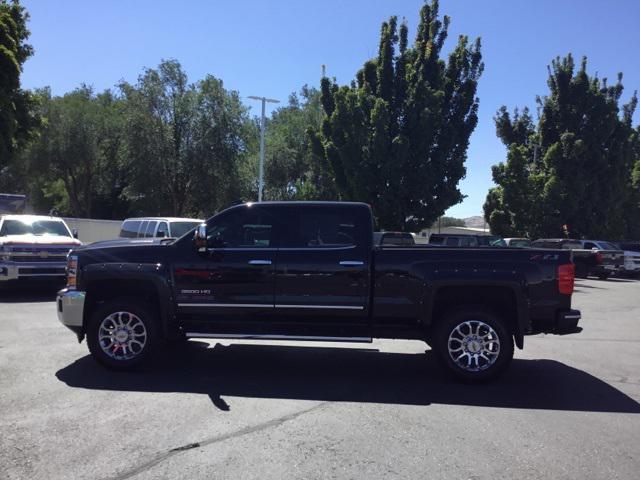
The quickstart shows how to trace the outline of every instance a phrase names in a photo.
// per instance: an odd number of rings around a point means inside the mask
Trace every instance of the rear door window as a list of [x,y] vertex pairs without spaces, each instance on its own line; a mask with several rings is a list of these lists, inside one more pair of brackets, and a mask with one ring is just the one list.
[[145,220],[141,222],[141,223],[136,236],[138,238],[144,237],[146,230],[147,227],[149,222],[146,220]]
[[[283,207],[281,212],[286,220],[286,232],[282,240],[284,247],[299,248],[341,248],[365,245],[369,242],[365,236],[370,235],[370,225],[365,224],[365,218],[360,213],[360,209],[355,208],[329,207],[299,208]],[[289,212],[284,210],[290,208]]]
[[444,243],[448,246],[451,246],[456,247],[460,245],[460,239],[456,237],[450,237],[446,238],[446,243]]
[[145,233],[144,237],[149,238],[154,237],[156,227],[158,222],[156,221],[149,221]]
[[136,238],[138,230],[139,230],[141,222],[136,220],[129,221],[124,221],[121,228],[120,234],[120,238]]
[[461,237],[460,240],[460,246],[463,247],[473,247],[477,246],[477,242],[475,238],[473,237]]

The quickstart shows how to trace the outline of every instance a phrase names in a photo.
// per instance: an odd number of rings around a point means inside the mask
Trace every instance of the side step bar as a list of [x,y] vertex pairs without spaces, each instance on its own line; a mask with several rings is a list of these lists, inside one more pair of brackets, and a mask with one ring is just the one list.
[[338,342],[368,343],[372,343],[372,337],[346,337],[324,336],[283,335],[261,334],[226,334],[204,333],[188,332],[185,334],[187,338],[201,338],[224,339],[258,340],[281,340],[304,341]]

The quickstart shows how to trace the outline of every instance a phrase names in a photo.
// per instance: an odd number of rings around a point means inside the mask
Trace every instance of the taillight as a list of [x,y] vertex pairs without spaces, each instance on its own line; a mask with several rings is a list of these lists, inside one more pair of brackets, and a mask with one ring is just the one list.
[[558,288],[560,293],[566,295],[572,295],[574,287],[575,271],[575,264],[565,264],[558,267]]
[[603,256],[601,252],[596,252],[595,256],[596,258],[596,263],[597,265],[601,265],[603,262]]

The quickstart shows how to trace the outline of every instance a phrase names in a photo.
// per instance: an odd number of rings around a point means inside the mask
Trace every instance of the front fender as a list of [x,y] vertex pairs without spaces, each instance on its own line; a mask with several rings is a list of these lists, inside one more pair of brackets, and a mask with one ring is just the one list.
[[[150,287],[157,297],[157,307],[160,318],[163,333],[167,336],[172,331],[175,315],[175,311],[171,283],[166,266],[160,263],[99,263],[82,266],[80,280],[83,291],[91,292],[97,288],[106,288],[111,292],[115,292],[124,296],[131,295],[135,296],[138,291]],[[87,313],[85,308],[84,324],[86,325]],[[86,300],[91,301],[91,297]]]

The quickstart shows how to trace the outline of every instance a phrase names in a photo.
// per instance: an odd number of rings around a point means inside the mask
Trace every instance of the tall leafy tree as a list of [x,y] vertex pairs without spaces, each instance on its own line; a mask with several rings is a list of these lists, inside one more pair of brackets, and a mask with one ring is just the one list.
[[128,152],[134,164],[134,185],[130,192],[137,210],[172,215],[204,215],[232,202],[242,200],[245,189],[239,172],[247,147],[246,135],[250,131],[247,109],[241,103],[237,92],[225,90],[221,80],[209,76],[196,83],[189,83],[186,75],[178,61],[170,60],[161,62],[158,69],[147,69],[134,86],[123,82],[121,86],[127,106]]
[[35,106],[35,97],[28,91],[23,90],[20,85],[20,76],[24,62],[34,53],[32,47],[26,43],[29,36],[29,32],[26,26],[29,16],[25,9],[17,0],[9,2],[0,0],[0,169],[4,168],[15,153],[30,137],[39,120],[34,114]]
[[549,69],[549,95],[538,99],[540,118],[536,126],[526,110],[521,116],[516,112],[512,117],[503,106],[495,118],[497,134],[508,148],[507,161],[492,167],[493,179],[497,186],[490,190],[484,207],[486,219],[495,233],[506,235],[599,237],[618,238],[626,235],[630,226],[628,206],[633,192],[632,170],[637,160],[637,134],[632,127],[632,118],[637,102],[635,94],[627,104],[621,105],[620,100],[623,90],[621,73],[615,85],[609,85],[607,80],[588,75],[586,58],[576,70],[572,56],[554,59]]
[[271,200],[316,199],[334,199],[336,195],[334,182],[322,160],[318,158],[312,147],[312,135],[319,130],[323,116],[319,89],[304,85],[299,94],[292,94],[287,105],[274,111],[267,123],[266,131],[265,188],[265,198]]
[[124,132],[121,113],[121,101],[109,91],[96,95],[90,87],[83,86],[61,97],[52,97],[49,88],[39,91],[40,115],[46,120],[37,139],[32,141],[21,156],[24,166],[22,173],[30,180],[26,186],[26,190],[35,206],[44,209],[52,208],[59,212],[80,217],[112,217],[127,211],[121,196],[126,180],[126,171],[121,168],[124,162]]
[[329,165],[341,198],[369,202],[372,206],[381,228],[409,230],[428,226],[448,208],[462,201],[463,197],[457,185],[466,173],[464,164],[470,136],[477,123],[478,100],[476,96],[477,84],[483,70],[479,38],[471,43],[462,35],[446,61],[440,57],[448,32],[450,17],[439,18],[439,2],[434,0],[421,8],[418,30],[413,46],[408,46],[408,28],[404,22],[399,27],[395,16],[382,24],[377,57],[366,62],[350,86],[338,86],[336,82],[324,77],[321,82],[322,102],[325,114],[320,133],[315,138],[316,149]]

